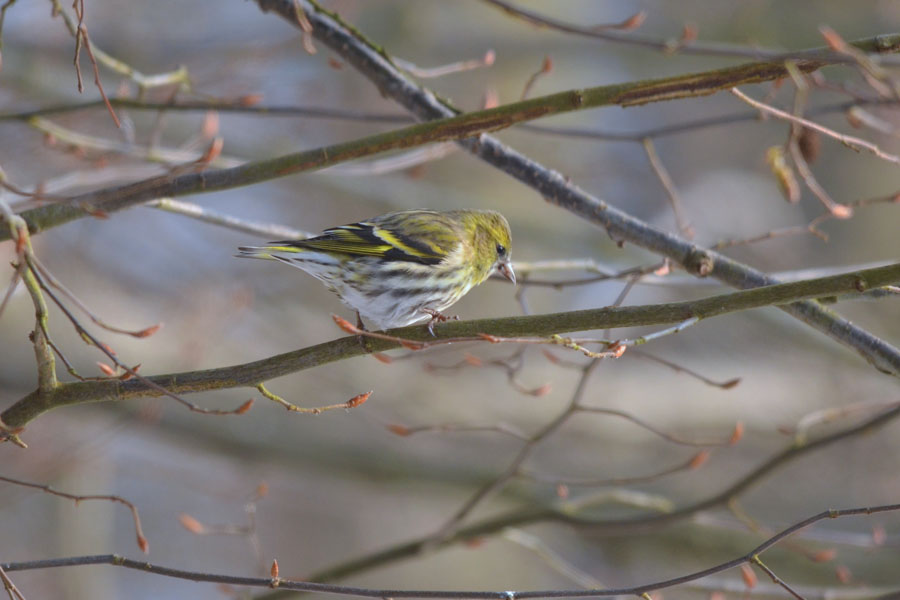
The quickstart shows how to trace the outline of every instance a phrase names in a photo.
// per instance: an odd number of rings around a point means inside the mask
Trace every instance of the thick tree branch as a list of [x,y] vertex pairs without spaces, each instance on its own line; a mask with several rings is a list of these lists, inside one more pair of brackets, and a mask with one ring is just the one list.
[[[868,290],[900,282],[900,262],[891,265],[834,276],[757,288],[691,301],[641,306],[613,307],[539,315],[445,323],[435,328],[436,337],[431,337],[424,326],[413,326],[389,330],[388,334],[405,339],[426,342],[464,338],[480,339],[479,334],[498,336],[544,336],[575,331],[675,323],[694,318],[703,319],[748,309],[794,302],[801,299],[863,293]],[[43,393],[36,391],[21,399],[0,415],[0,420],[11,428],[21,427],[41,414],[58,407],[95,402],[119,401],[131,398],[162,395],[160,387],[175,395],[239,387],[254,387],[268,380],[321,365],[365,354],[355,335],[244,364],[206,370],[160,375],[142,379],[75,382],[60,384],[53,390]],[[366,342],[373,353],[399,347],[395,340],[370,338]]]

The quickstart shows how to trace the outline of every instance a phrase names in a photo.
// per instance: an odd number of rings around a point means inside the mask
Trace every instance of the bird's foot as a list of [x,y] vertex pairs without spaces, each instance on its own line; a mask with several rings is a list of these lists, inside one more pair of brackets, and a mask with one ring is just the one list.
[[[358,342],[363,349],[367,353],[371,353],[372,351],[367,338],[363,333],[358,333],[356,337]],[[357,321],[357,329],[365,333],[367,330],[361,318],[359,311],[356,311]]]
[[451,316],[445,315],[433,309],[424,308],[420,310],[432,317],[426,327],[431,335],[435,338],[434,327],[435,323],[441,323],[452,320],[458,320],[460,319],[458,315],[453,315]]

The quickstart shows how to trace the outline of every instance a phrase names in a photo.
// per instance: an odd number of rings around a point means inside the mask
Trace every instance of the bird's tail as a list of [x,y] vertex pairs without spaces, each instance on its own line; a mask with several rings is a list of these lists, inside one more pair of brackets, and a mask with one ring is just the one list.
[[237,257],[246,258],[274,260],[270,250],[268,247],[255,247],[247,246],[238,248],[239,253],[234,255]]
[[239,253],[235,255],[236,257],[284,261],[285,257],[277,255],[306,253],[306,250],[293,246],[288,246],[286,242],[276,242],[272,245],[264,246],[250,246],[238,247]]

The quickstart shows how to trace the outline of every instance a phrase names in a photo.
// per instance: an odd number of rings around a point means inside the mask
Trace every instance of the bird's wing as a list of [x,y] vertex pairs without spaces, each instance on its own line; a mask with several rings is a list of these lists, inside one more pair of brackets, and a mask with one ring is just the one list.
[[403,261],[431,265],[440,263],[457,248],[461,240],[458,224],[451,218],[441,213],[429,211],[405,211],[375,218],[370,220],[327,229],[319,236],[305,240],[272,243],[285,248],[343,254],[353,257],[375,257],[393,261]]

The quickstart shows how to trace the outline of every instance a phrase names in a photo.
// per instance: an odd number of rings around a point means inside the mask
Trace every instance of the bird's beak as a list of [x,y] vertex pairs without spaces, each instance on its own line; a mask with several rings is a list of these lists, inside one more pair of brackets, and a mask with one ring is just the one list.
[[510,263],[506,262],[498,264],[497,270],[514,285],[516,284],[516,277],[514,272]]

